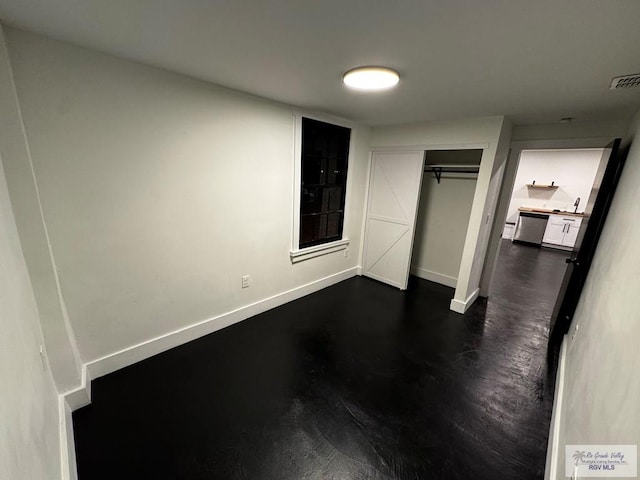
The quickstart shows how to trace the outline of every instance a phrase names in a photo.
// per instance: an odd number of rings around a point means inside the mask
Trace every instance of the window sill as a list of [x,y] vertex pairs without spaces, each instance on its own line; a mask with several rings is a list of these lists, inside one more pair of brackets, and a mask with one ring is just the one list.
[[299,250],[290,251],[290,255],[291,263],[295,264],[309,259],[328,254],[344,250],[348,248],[349,242],[348,238],[341,240]]

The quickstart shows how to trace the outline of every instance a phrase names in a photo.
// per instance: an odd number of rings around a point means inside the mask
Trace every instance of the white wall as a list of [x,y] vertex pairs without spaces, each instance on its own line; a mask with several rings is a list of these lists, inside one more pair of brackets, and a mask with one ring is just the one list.
[[481,296],[482,290],[481,280],[486,271],[491,269],[494,264],[496,251],[491,249],[491,235],[496,214],[507,161],[509,155],[512,132],[512,125],[509,121],[505,120],[500,131],[496,149],[495,160],[487,188],[487,197],[483,212],[480,218],[481,226],[471,271],[469,277],[468,293],[473,288]]
[[462,257],[467,228],[476,186],[476,178],[442,178],[440,184],[430,174],[426,173],[423,178],[411,266],[412,273],[422,278],[455,287]]
[[577,120],[569,123],[537,124],[529,125],[515,125],[513,128],[512,141],[516,142],[523,141],[562,139],[578,139],[611,138],[622,137],[626,135],[628,129],[629,121],[624,119],[619,120],[599,121],[581,121]]
[[39,349],[44,343],[36,304],[19,239],[12,211],[3,169],[0,165],[0,384],[0,479],[25,479],[32,480],[61,478],[58,396],[51,373],[46,362],[41,360]]
[[[507,215],[507,222],[514,222],[518,219],[518,207],[530,207],[574,211],[574,202],[578,196],[581,200],[577,211],[582,213],[589,197],[598,166],[604,149],[572,149],[570,150],[526,150],[522,151]],[[532,183],[534,179],[537,184],[549,184],[553,181],[558,188],[554,189],[541,189],[529,188],[525,185]]]
[[[293,108],[167,72],[11,29],[8,38],[17,89],[62,292],[81,356],[85,363],[328,276],[355,269],[358,260],[370,132],[361,126],[354,129],[356,151],[349,166],[348,219],[344,234],[351,242],[348,259],[340,251],[292,265],[290,261],[293,209]],[[241,289],[241,276],[251,274],[251,288]]]
[[495,204],[510,140],[511,123],[503,117],[499,116],[442,122],[434,122],[372,128],[372,147],[424,146],[433,149],[457,149],[466,144],[471,148],[484,148],[471,212],[469,219],[452,308],[462,311],[470,305],[479,292],[480,275],[484,264]]
[[51,254],[47,229],[41,218],[40,202],[32,170],[29,148],[26,139],[4,35],[0,29],[0,154],[3,158],[5,172],[9,186],[9,190],[25,256],[40,315],[45,343],[52,372],[58,388],[61,392],[77,386],[80,381],[81,365],[62,298],[59,294],[59,282]]
[[640,220],[636,206],[640,204],[640,111],[630,132],[636,138],[630,149],[620,182],[613,201],[568,337],[563,405],[560,425],[558,478],[564,478],[564,444],[640,444],[640,383],[637,379],[640,363],[637,344],[640,337],[640,315],[637,301],[639,286],[640,256],[637,249],[640,244]]
[[461,148],[460,145],[466,144],[473,148],[481,148],[476,145],[497,141],[503,116],[473,118],[436,122],[427,122],[375,127],[372,128],[372,147],[419,146],[426,145],[433,149],[452,149]]

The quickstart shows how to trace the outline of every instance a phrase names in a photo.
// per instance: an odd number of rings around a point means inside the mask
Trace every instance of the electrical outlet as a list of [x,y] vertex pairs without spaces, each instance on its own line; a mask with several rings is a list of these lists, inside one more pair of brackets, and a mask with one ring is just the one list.
[[250,285],[250,276],[248,275],[246,275],[242,277],[242,288],[248,288]]

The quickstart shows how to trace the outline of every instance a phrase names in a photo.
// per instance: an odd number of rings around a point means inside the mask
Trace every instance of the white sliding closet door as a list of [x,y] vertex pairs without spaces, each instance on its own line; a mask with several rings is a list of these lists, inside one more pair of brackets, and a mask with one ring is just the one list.
[[376,152],[372,154],[363,260],[363,274],[367,276],[399,288],[403,290],[407,288],[416,218],[423,168],[424,151],[404,151],[402,152]]

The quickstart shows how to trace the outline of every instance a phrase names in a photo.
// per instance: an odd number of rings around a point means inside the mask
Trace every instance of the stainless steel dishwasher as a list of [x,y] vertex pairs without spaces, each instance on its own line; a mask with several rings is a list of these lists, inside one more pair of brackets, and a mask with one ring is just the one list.
[[513,240],[515,242],[525,243],[530,244],[541,245],[542,241],[549,217],[548,215],[535,213],[524,212],[520,212]]

